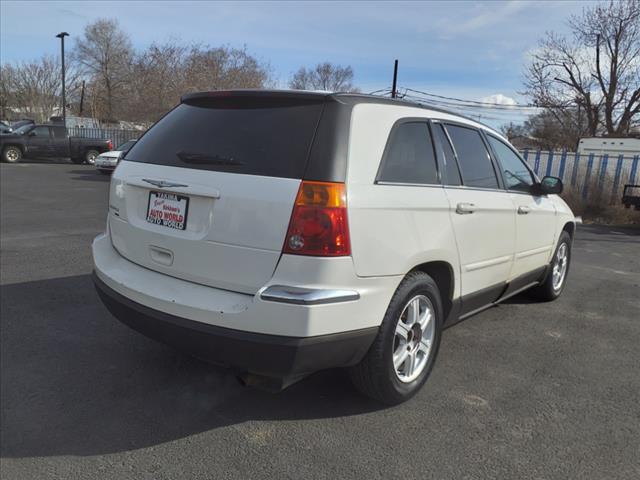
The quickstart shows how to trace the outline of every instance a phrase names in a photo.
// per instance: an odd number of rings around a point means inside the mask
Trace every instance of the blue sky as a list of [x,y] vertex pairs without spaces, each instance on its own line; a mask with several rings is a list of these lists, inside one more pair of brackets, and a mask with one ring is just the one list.
[[[152,43],[173,39],[212,45],[246,46],[250,53],[269,63],[280,86],[285,88],[288,77],[300,66],[310,66],[325,60],[354,67],[356,85],[366,92],[390,86],[393,59],[400,59],[399,85],[442,95],[478,100],[500,94],[520,102],[527,102],[518,93],[522,88],[522,71],[528,53],[547,29],[565,33],[567,16],[580,12],[589,3],[576,1],[525,1],[376,2],[254,2],[64,1],[29,2],[1,1],[0,6],[0,58],[2,62],[32,59],[46,53],[58,54],[59,44],[54,35],[63,29],[71,34],[70,41],[81,35],[85,24],[102,17],[118,18],[122,28],[129,33],[135,47],[143,48]],[[495,119],[488,123],[504,123]]]

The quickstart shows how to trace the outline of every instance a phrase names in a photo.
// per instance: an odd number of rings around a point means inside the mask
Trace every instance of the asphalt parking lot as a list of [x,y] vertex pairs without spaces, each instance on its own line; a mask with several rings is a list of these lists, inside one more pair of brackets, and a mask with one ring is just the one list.
[[0,343],[1,457],[0,475],[3,479],[74,478],[154,479],[177,478],[417,478],[628,479],[640,477],[640,230],[585,226],[578,229],[569,281],[563,296],[555,303],[535,304],[520,296],[445,331],[437,364],[425,389],[407,404],[385,409],[357,395],[342,371],[321,372],[277,395],[241,387],[230,374],[153,342],[117,322],[100,303],[91,283],[90,240],[104,228],[109,180],[91,167],[66,164],[1,164],[1,314]]

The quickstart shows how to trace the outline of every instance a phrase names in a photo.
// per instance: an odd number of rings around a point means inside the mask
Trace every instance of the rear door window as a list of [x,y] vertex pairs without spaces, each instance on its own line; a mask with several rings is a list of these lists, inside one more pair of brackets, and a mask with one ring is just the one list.
[[452,141],[456,153],[462,176],[463,184],[467,186],[482,188],[499,188],[499,186],[495,171],[488,152],[479,132],[475,129],[455,125],[447,124],[446,128]]
[[315,132],[322,111],[323,101],[297,103],[272,101],[235,104],[228,102],[220,106],[203,101],[202,103],[182,103],[164,117],[136,142],[126,155],[125,160],[162,165],[245,174],[291,178],[302,178]]
[[427,122],[407,122],[397,126],[392,130],[381,164],[377,180],[383,182],[417,184],[439,184],[435,156]]
[[54,138],[59,139],[66,138],[67,136],[67,132],[65,127],[51,127],[51,129]]

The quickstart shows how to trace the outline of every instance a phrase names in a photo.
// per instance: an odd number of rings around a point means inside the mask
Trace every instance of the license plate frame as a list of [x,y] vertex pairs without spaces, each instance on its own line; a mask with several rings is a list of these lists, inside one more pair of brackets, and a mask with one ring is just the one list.
[[[148,196],[148,201],[146,215],[145,219],[148,223],[182,231],[186,230],[188,217],[189,201],[189,197],[184,195],[176,194],[178,193],[150,190]],[[155,201],[152,209],[152,199]],[[152,211],[156,213],[151,214]]]

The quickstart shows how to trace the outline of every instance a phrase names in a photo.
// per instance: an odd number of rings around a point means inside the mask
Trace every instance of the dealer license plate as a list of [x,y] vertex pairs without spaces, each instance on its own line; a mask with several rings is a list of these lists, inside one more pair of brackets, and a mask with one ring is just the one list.
[[165,192],[151,191],[149,194],[149,199],[146,220],[151,223],[180,230],[185,230],[187,219],[189,198],[185,196]]

